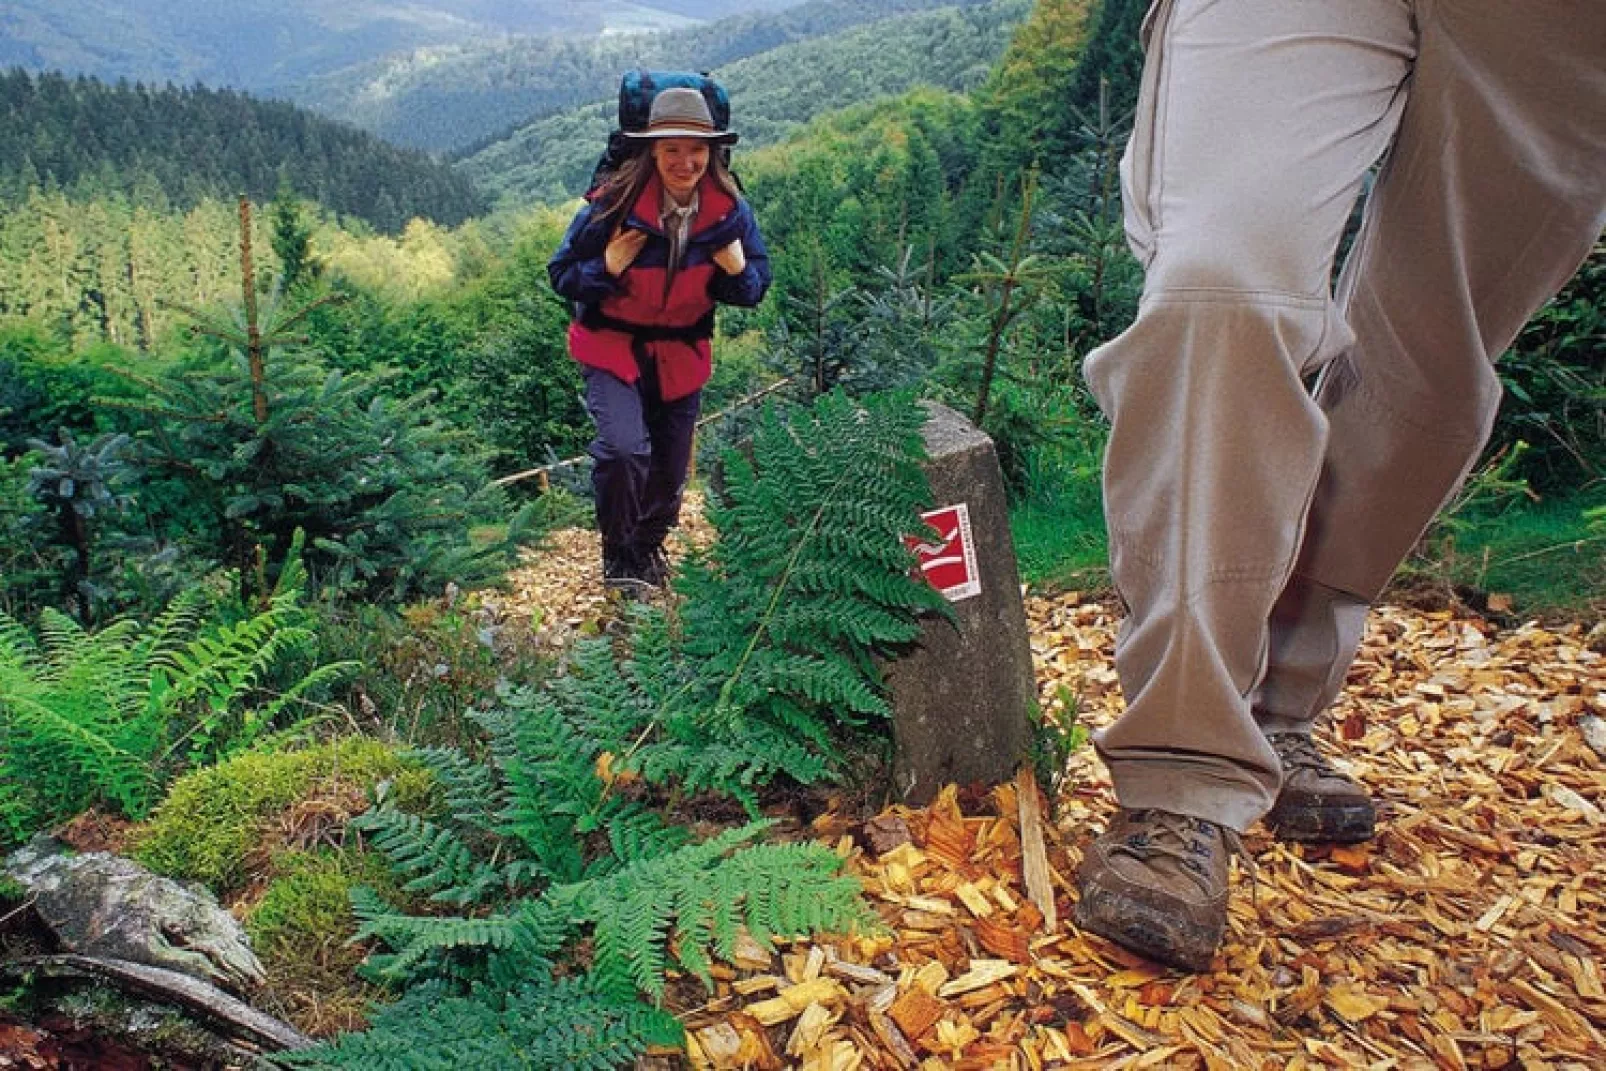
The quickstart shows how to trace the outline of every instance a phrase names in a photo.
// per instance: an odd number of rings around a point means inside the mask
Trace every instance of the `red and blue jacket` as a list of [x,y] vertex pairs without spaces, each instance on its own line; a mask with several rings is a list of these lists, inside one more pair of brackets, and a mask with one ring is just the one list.
[[[569,352],[580,363],[610,372],[628,384],[637,381],[642,360],[655,361],[662,398],[668,402],[699,390],[710,377],[714,304],[758,305],[772,281],[767,252],[748,201],[730,196],[708,175],[699,185],[699,207],[689,231],[680,269],[668,277],[669,241],[660,224],[661,183],[654,174],[621,225],[650,235],[632,265],[618,279],[608,274],[603,257],[613,227],[590,202],[577,215],[547,269],[554,290],[575,303],[576,315],[568,331]],[[727,275],[713,260],[714,253],[739,238],[747,261],[741,274]]]

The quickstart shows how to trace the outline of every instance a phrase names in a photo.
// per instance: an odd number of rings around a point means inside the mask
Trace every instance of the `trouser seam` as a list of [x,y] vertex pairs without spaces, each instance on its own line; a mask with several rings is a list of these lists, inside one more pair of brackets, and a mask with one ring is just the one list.
[[1328,296],[1319,294],[1314,295],[1282,290],[1241,287],[1204,287],[1170,286],[1151,291],[1143,297],[1143,304],[1207,304],[1232,306],[1259,305],[1325,312],[1332,301]]
[[[1273,565],[1251,566],[1212,566],[1205,569],[1204,584],[1194,592],[1203,591],[1203,586],[1225,583],[1246,582],[1271,582],[1286,570],[1281,562]],[[1123,545],[1122,550],[1124,557],[1151,574],[1161,572],[1165,563],[1163,557],[1135,550],[1128,545]]]

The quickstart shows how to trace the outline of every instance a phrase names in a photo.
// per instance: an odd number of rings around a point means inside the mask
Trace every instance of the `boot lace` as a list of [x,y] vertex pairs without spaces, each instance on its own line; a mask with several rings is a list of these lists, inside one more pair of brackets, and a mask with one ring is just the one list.
[[1203,890],[1208,886],[1208,872],[1205,862],[1213,854],[1212,837],[1219,833],[1231,858],[1236,858],[1250,875],[1252,897],[1258,911],[1258,863],[1245,847],[1239,833],[1231,828],[1189,816],[1156,809],[1131,812],[1131,820],[1147,827],[1130,833],[1113,846],[1113,850],[1142,861],[1163,857],[1175,860]]
[[1268,739],[1278,756],[1283,769],[1285,779],[1291,774],[1298,771],[1309,772],[1322,779],[1343,778],[1340,773],[1319,750],[1313,738],[1305,733],[1289,732],[1269,735]]

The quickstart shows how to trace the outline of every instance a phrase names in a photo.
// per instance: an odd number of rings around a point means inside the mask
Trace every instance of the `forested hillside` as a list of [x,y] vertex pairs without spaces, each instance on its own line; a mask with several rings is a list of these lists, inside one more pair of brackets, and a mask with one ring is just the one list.
[[393,232],[415,216],[453,225],[484,210],[483,201],[467,179],[416,151],[397,149],[364,132],[313,115],[290,104],[257,100],[232,90],[117,85],[13,69],[0,75],[0,202],[15,204],[26,198],[30,187],[73,189],[80,197],[115,193],[134,197],[152,207],[171,206],[183,212],[209,197],[231,197],[241,192],[259,201],[271,198],[283,176],[333,212],[363,220],[382,231]]
[[[829,36],[788,44],[714,70],[733,98],[733,125],[743,136],[738,159],[746,159],[752,150],[781,142],[815,117],[859,103],[897,95],[921,85],[963,92],[979,87],[1031,8],[1031,0],[996,0],[982,5],[950,7],[891,18]],[[582,192],[609,131],[616,123],[616,104],[609,99],[538,120],[458,163],[459,168],[504,204],[559,200]]]
[[471,151],[517,126],[553,112],[602,99],[616,92],[620,72],[633,67],[710,70],[788,43],[818,37],[904,13],[954,5],[955,0],[812,0],[780,11],[750,10],[706,25],[648,35],[613,35],[584,40],[567,37],[522,37],[416,51],[284,87],[282,94],[322,113],[351,121],[395,143],[432,150]]

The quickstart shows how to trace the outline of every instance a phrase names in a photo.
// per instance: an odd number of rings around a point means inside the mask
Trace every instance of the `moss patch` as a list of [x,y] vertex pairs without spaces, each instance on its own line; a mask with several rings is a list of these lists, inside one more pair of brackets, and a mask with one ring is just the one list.
[[0,876],[0,907],[17,905],[25,900],[28,894],[27,888],[20,883],[6,876]]
[[350,902],[350,888],[361,883],[388,892],[395,886],[383,858],[359,849],[284,852],[274,859],[275,877],[243,922],[268,974],[264,1003],[305,1032],[319,1037],[363,1028],[368,1007],[385,995],[383,990],[359,980],[356,973],[368,950],[348,943],[358,927]]
[[[353,814],[380,781],[391,781],[390,793],[400,806],[421,805],[432,793],[430,773],[403,759],[393,747],[367,737],[354,736],[298,751],[252,751],[178,779],[156,811],[135,850],[135,857],[154,870],[177,878],[202,882],[223,898],[238,890],[249,878],[250,860],[266,861],[266,854],[298,835],[297,803],[312,797],[350,800]],[[329,815],[330,826],[350,814]]]

